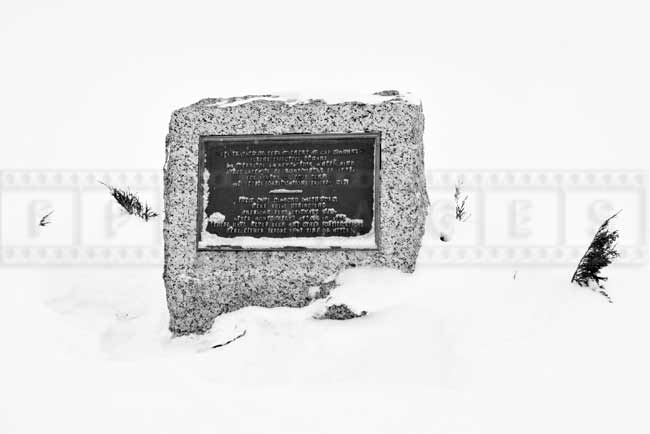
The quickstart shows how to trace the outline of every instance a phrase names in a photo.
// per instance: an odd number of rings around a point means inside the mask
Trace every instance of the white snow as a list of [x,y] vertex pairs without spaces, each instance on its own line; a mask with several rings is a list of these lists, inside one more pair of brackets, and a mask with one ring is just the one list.
[[214,212],[207,218],[208,222],[213,223],[220,224],[224,222],[226,217],[225,216],[225,215],[219,212]]
[[335,104],[349,102],[358,102],[368,104],[379,104],[399,97],[409,103],[419,105],[421,102],[420,98],[409,92],[400,93],[399,96],[392,95],[384,96],[373,94],[349,92],[345,93],[329,92],[320,92],[317,94],[309,94],[298,92],[282,92],[268,96],[257,96],[238,99],[228,102],[228,100],[213,103],[208,105],[222,107],[232,107],[255,101],[263,100],[283,102],[292,105],[309,102],[311,100],[322,100],[329,104]]
[[269,194],[302,194],[303,192],[303,190],[297,189],[298,190],[284,189],[274,189],[269,191]]
[[[571,268],[519,268],[515,280],[511,269],[421,267],[414,275],[378,269],[358,269],[344,273],[330,300],[320,300],[303,309],[251,307],[219,317],[208,335],[172,339],[166,330],[167,316],[159,268],[127,271],[42,268],[38,270],[0,268],[3,293],[0,305],[2,353],[0,375],[0,431],[4,433],[66,432],[73,433],[157,432],[300,433],[365,432],[380,433],[576,433],[646,433],[649,429],[645,396],[650,384],[647,332],[650,328],[649,301],[647,269],[611,268],[609,272],[613,306],[596,293],[568,284]],[[328,304],[341,302],[369,312],[368,316],[346,322],[313,320]],[[246,336],[221,349],[209,347],[231,339],[246,330]]]
[[204,230],[201,235],[201,239],[198,244],[199,248],[208,248],[218,246],[233,246],[251,249],[256,248],[266,248],[301,247],[315,249],[329,249],[333,247],[356,249],[377,249],[374,229],[365,234],[352,237],[339,237],[335,236],[327,237],[291,237],[283,238],[238,236],[234,237],[222,237]]

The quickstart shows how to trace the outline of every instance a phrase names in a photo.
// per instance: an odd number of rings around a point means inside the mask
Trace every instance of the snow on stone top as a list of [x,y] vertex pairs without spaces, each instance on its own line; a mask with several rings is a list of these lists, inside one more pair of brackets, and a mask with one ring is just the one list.
[[298,189],[274,189],[269,191],[269,194],[302,194],[304,190]]
[[200,105],[221,108],[238,106],[244,104],[256,101],[270,101],[283,102],[290,105],[301,104],[317,101],[323,101],[329,104],[336,104],[350,102],[354,102],[366,104],[379,104],[389,101],[403,101],[409,104],[416,105],[421,105],[421,100],[410,92],[402,93],[395,90],[386,90],[370,94],[333,94],[329,93],[314,95],[309,95],[298,93],[268,94],[262,95],[250,95],[238,97],[220,98],[210,98],[202,100],[196,104]]

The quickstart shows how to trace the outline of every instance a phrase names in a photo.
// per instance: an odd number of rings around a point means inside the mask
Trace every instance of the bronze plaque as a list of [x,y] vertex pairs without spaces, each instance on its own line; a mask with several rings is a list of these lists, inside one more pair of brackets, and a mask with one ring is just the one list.
[[359,249],[379,249],[380,133],[350,133],[344,134],[245,135],[239,136],[202,136],[199,143],[198,222],[198,250]]

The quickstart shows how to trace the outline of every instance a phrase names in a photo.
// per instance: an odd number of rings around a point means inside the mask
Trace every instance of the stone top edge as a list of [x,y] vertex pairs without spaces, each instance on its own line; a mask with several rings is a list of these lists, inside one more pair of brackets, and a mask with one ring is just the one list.
[[314,96],[295,93],[252,95],[222,98],[209,98],[203,99],[194,104],[190,105],[185,109],[204,108],[223,108],[234,107],[250,103],[259,102],[281,103],[289,105],[318,104],[318,103],[331,105],[342,104],[356,104],[376,105],[388,102],[400,102],[409,105],[421,106],[421,100],[410,92],[402,93],[395,90],[386,90],[370,94],[321,94]]

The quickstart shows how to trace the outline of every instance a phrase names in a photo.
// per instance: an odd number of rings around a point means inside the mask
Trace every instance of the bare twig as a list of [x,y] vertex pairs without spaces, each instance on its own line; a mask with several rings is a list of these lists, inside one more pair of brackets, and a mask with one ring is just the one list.
[[237,340],[245,336],[246,334],[246,330],[243,330],[245,331],[236,337],[224,343],[218,344],[211,347],[213,349],[219,348],[228,345]]

